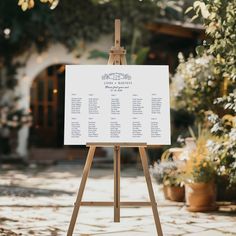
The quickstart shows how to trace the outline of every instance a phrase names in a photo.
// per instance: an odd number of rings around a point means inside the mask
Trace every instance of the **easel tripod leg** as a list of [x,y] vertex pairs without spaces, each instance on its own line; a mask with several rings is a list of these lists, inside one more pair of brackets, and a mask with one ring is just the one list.
[[74,229],[74,228],[78,214],[81,203],[82,198],[85,186],[88,176],[90,170],[94,155],[96,147],[94,146],[90,146],[86,161],[84,168],[80,185],[76,200],[73,211],[69,227],[67,234],[67,236],[72,236]]
[[148,167],[148,161],[146,152],[144,147],[139,147],[139,151],[143,168],[144,173],[148,189],[150,200],[151,201],[152,209],[154,217],[156,228],[158,236],[163,236],[161,225],[157,208],[157,206],[153,189],[150,175]]
[[114,222],[120,222],[120,146],[114,146]]

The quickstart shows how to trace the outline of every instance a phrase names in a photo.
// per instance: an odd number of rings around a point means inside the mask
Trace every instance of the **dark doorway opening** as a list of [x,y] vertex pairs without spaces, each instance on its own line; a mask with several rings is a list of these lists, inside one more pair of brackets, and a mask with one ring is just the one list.
[[64,122],[64,101],[65,79],[65,65],[54,65],[47,68],[40,73],[35,79],[32,85],[31,90],[31,103],[30,105],[33,117],[33,124],[30,130],[30,138],[29,143],[30,147],[51,148],[63,148]]

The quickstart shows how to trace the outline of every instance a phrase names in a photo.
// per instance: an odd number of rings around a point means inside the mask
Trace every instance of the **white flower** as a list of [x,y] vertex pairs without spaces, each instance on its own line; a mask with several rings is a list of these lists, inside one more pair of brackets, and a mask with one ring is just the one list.
[[208,67],[209,59],[206,57],[200,57],[196,59],[196,63],[201,65],[206,66],[207,65]]
[[210,80],[207,82],[209,84],[207,85],[211,87],[213,84],[214,83]]
[[229,134],[229,138],[232,143],[236,146],[236,128],[232,128]]
[[221,173],[224,173],[225,171],[225,166],[221,166],[219,170],[220,170]]
[[18,119],[19,118],[15,115],[15,117],[14,115],[12,119],[14,120],[12,121],[17,121]]
[[211,128],[211,132],[214,133],[219,131],[223,131],[223,127],[220,126],[219,123],[218,123],[214,124],[215,125]]
[[219,118],[217,114],[212,113],[208,116],[208,119],[211,123],[215,123],[218,119]]

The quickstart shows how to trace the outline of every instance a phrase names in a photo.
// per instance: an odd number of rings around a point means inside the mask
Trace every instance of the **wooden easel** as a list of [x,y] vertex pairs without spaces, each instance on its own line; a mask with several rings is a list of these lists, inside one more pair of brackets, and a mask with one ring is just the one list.
[[[114,222],[120,222],[120,206],[128,206],[133,207],[140,206],[151,206],[152,208],[154,218],[157,232],[158,236],[162,236],[163,235],[162,231],[155,198],[148,166],[148,160],[145,148],[147,147],[147,143],[86,143],[89,149],[86,161],[84,168],[80,185],[76,201],[74,207],[68,231],[67,236],[72,236],[74,229],[80,206],[114,206]],[[82,203],[82,198],[85,186],[89,173],[92,163],[96,147],[114,147],[114,202],[89,202],[83,201]],[[141,160],[150,198],[150,202],[120,202],[120,147],[138,147]],[[120,20],[115,20],[115,46],[112,47],[110,51],[108,63],[110,65],[123,65],[127,64],[125,56],[126,52],[123,47],[120,46]]]

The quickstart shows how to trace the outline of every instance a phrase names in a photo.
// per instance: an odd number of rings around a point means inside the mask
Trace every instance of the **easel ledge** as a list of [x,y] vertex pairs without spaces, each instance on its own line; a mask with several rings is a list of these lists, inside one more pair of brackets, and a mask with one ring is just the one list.
[[160,145],[153,144],[141,143],[125,143],[127,142],[119,143],[104,142],[100,143],[94,143],[90,142],[92,143],[86,143],[86,147],[94,146],[99,147],[111,147],[115,146],[126,147],[138,147],[155,148],[160,147]]
[[116,143],[105,142],[101,143],[86,143],[87,148],[88,147],[92,146],[101,147],[112,147],[116,146],[123,147],[147,147],[147,143]]

